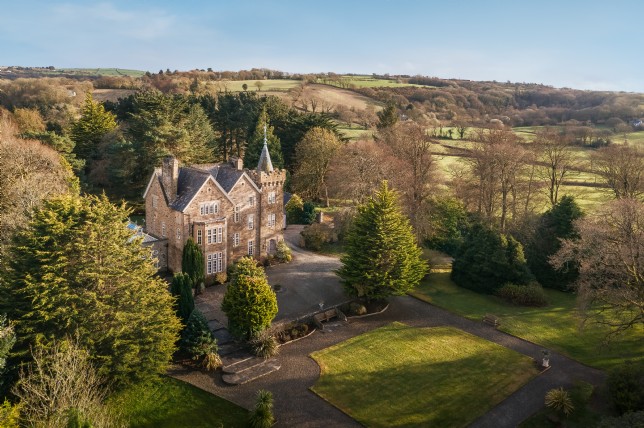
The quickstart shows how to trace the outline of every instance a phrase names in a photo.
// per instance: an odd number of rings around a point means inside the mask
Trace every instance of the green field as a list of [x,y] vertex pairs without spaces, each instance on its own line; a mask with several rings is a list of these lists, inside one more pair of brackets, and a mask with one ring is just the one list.
[[259,93],[266,92],[285,92],[301,84],[302,82],[298,80],[282,79],[267,79],[265,80],[225,80],[213,81],[212,84],[219,88],[220,91],[239,92],[243,92],[243,85],[246,84],[248,92],[253,92],[257,90],[256,82],[260,81],[262,85]]
[[52,70],[37,70],[46,74],[58,74],[63,73],[76,75],[93,76],[123,76],[140,77],[144,75],[146,71],[126,69],[116,68],[59,68]]
[[454,427],[465,426],[485,413],[537,374],[532,359],[508,349],[453,328],[413,328],[400,323],[394,323],[311,354],[321,367],[321,375],[312,390],[365,426],[376,427],[409,427],[413,426]]
[[619,364],[626,359],[644,360],[644,329],[640,328],[631,331],[610,345],[603,345],[606,330],[594,324],[580,330],[580,315],[576,306],[575,295],[554,290],[546,289],[549,305],[543,308],[521,307],[509,305],[495,297],[481,294],[456,286],[451,280],[449,270],[431,273],[412,294],[413,296],[473,320],[481,320],[485,314],[490,313],[501,318],[500,330],[564,354],[583,363],[603,369],[607,369]]
[[370,87],[368,88],[381,87],[400,87],[417,86],[430,87],[421,85],[405,83],[400,81],[387,79],[380,79],[365,75],[345,75],[340,78],[341,82],[335,82],[331,80],[318,79],[317,83],[330,85],[333,86],[338,86],[349,85],[349,87],[361,88]]
[[192,428],[231,427],[246,427],[248,411],[228,401],[181,381],[163,375],[157,382],[139,385],[110,397],[109,404],[128,421],[131,428],[175,428],[188,427]]

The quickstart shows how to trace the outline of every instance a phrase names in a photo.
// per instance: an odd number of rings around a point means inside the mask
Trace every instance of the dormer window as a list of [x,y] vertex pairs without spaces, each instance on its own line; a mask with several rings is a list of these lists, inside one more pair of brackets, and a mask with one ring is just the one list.
[[219,201],[209,201],[200,204],[200,215],[218,214],[219,212]]

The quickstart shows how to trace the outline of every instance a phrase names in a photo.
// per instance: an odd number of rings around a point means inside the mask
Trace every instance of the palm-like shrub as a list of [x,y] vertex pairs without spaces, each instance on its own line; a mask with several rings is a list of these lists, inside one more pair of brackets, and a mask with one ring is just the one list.
[[550,408],[562,413],[567,416],[571,414],[574,409],[572,401],[568,392],[561,387],[559,388],[550,390],[546,393],[545,400],[545,405]]
[[271,391],[259,390],[257,394],[256,404],[249,418],[249,426],[252,428],[269,428],[276,422],[273,414],[273,397]]
[[258,357],[266,359],[277,355],[279,349],[277,341],[274,336],[271,335],[266,332],[262,332],[254,338],[249,342],[251,346],[253,353]]

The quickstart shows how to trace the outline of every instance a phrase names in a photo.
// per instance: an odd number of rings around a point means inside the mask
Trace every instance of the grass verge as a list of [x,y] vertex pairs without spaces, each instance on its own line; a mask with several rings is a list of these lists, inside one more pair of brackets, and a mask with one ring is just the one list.
[[378,427],[425,426],[465,426],[485,413],[537,374],[532,359],[457,329],[448,327],[428,328],[415,328],[399,323],[395,323],[353,338],[311,355],[321,367],[321,377],[311,389],[316,393],[364,425]]
[[184,382],[163,375],[156,382],[137,385],[119,393],[110,398],[109,404],[118,410],[129,422],[130,428],[168,428],[189,427],[193,428],[230,427],[247,427],[248,411],[224,399],[209,393]]
[[602,343],[607,330],[595,324],[587,325],[581,330],[581,318],[576,306],[575,295],[554,290],[545,289],[550,305],[537,308],[512,306],[495,297],[481,294],[457,286],[451,281],[449,270],[443,270],[439,272],[432,272],[411,295],[470,319],[479,320],[487,313],[491,313],[501,318],[500,330],[564,354],[585,364],[603,369],[608,369],[621,363],[626,359],[644,360],[643,328],[632,330],[609,345]]

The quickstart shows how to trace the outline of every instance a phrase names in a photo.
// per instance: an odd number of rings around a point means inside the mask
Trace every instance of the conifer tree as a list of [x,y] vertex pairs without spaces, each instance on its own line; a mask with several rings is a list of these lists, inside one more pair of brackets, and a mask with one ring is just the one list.
[[185,325],[195,306],[192,291],[192,282],[189,276],[184,273],[176,273],[173,278],[170,290],[172,295],[177,298],[176,306],[177,310],[177,314],[184,324]]
[[71,131],[71,138],[75,144],[74,151],[79,158],[84,159],[91,159],[97,152],[98,146],[102,138],[108,133],[115,129],[117,125],[114,114],[105,110],[104,106],[100,103],[93,100],[92,94],[88,90],[81,112],[81,116],[79,120],[73,123]]
[[36,210],[28,226],[14,237],[8,259],[8,267],[2,274],[0,282],[0,313],[6,313],[14,324],[17,340],[12,352],[13,367],[28,358],[29,348],[37,344],[47,347],[67,336],[76,337],[80,346],[87,349],[94,364],[117,385],[139,380],[165,371],[172,355],[181,325],[173,311],[173,300],[164,281],[157,277],[149,249],[142,246],[140,238],[135,238],[127,227],[128,209],[110,203],[105,196],[64,196],[49,200]]
[[451,276],[455,283],[462,287],[471,289],[475,291],[492,294],[505,284],[510,283],[518,285],[525,285],[534,279],[527,265],[521,244],[510,235],[505,235],[490,227],[477,223],[472,228],[454,259]]
[[404,294],[417,285],[427,272],[427,265],[421,258],[421,250],[416,243],[411,225],[398,206],[396,193],[389,189],[385,180],[380,188],[367,203],[359,207],[358,212],[347,234],[345,244],[346,254],[341,258],[342,265],[337,274],[342,278],[345,289],[348,294],[369,300],[384,299],[392,295]]
[[221,306],[228,318],[230,332],[237,337],[248,339],[269,327],[278,310],[276,295],[269,285],[263,268],[259,267],[254,259],[250,257],[244,257],[235,264],[231,272],[231,278]]
[[278,137],[274,135],[274,127],[269,125],[269,119],[265,106],[260,114],[253,134],[247,145],[244,157],[244,165],[248,168],[255,168],[259,161],[265,138],[264,131],[266,126],[266,139],[272,163],[274,168],[281,169],[284,165],[282,151],[280,141]]
[[205,263],[203,254],[200,248],[192,238],[193,237],[189,237],[185,244],[182,255],[182,272],[188,275],[194,287],[199,290],[200,285],[205,281]]

